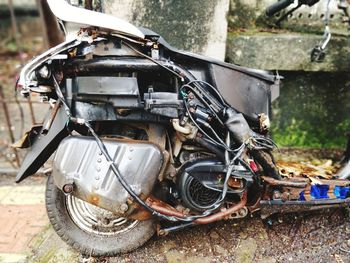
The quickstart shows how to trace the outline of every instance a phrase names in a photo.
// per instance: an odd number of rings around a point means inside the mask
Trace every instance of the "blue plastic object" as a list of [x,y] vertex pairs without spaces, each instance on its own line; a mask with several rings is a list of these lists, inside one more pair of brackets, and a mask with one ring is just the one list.
[[[329,189],[329,185],[312,185],[311,188],[310,194],[313,200],[314,199],[327,199],[329,198],[328,193]],[[335,187],[333,192],[337,199],[345,199],[349,197],[350,197],[350,187],[340,186],[335,186]],[[299,200],[302,201],[306,201],[306,199],[304,195],[304,191],[302,191],[299,195]]]
[[302,191],[301,193],[300,191],[299,197],[299,201],[306,201],[304,194],[304,191]]
[[338,198],[342,199],[346,199],[349,194],[350,196],[350,187],[339,186],[335,186],[334,191],[334,195]]
[[327,194],[329,189],[329,185],[312,185],[311,188],[310,194],[313,199],[327,199],[329,198]]

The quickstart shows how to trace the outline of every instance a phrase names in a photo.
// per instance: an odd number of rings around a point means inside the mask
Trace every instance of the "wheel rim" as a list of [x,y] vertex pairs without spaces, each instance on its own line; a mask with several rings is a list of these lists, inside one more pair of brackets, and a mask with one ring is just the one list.
[[71,195],[66,195],[66,204],[67,210],[71,218],[76,225],[81,229],[89,233],[94,233],[99,235],[108,236],[115,235],[129,231],[135,227],[140,222],[137,220],[132,220],[121,217],[116,216],[111,212],[88,203]]

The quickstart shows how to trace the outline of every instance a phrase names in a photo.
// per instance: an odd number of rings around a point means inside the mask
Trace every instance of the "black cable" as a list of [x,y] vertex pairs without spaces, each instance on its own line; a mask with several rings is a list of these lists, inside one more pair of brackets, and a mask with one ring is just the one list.
[[[141,52],[128,43],[126,42],[121,42],[124,44],[129,48],[141,56],[142,56],[148,59],[159,66],[175,75],[179,78],[180,78],[182,82],[184,82],[186,77],[179,74],[175,71],[165,66],[160,62],[145,54]],[[208,86],[213,89],[222,101],[225,106],[228,106],[225,102],[221,95],[213,86],[206,82],[201,80],[194,79],[189,82],[190,83],[202,83]],[[207,103],[207,105],[214,113],[217,118],[221,124],[223,124],[220,118],[216,115],[215,111],[211,109],[211,108]],[[215,103],[209,99],[210,100],[212,104],[217,104]],[[201,90],[201,91],[204,95],[206,93]],[[222,105],[218,105],[222,108],[224,107]]]
[[63,105],[66,113],[69,118],[69,119],[73,119],[73,115],[72,115],[69,107],[68,104],[67,104],[63,94],[57,81],[55,77],[53,76],[52,76],[54,87],[57,95],[60,100],[60,101]]
[[[227,146],[210,125],[206,128],[209,128],[214,135],[218,140],[219,141],[217,141],[207,134],[199,125],[194,119],[191,114],[191,113],[188,108],[185,98],[183,97],[184,104],[187,112],[191,120],[198,129],[208,138],[210,142],[228,151],[232,151],[232,149]],[[277,145],[269,138],[264,137],[260,136],[259,135],[254,133],[250,140],[255,143],[250,145],[253,147],[257,150],[264,150],[268,149],[271,150],[275,147],[277,147]],[[210,107],[203,98],[197,94],[196,90],[192,89],[194,88],[188,85],[190,84],[184,84],[180,89],[180,90],[183,94],[183,88],[187,88],[189,89],[196,94],[207,107],[213,112],[219,121],[220,119],[216,114]],[[191,81],[192,83],[196,81]]]
[[[180,90],[181,92],[184,87],[188,88],[198,96],[201,101],[205,104],[205,107],[206,105],[208,109],[209,108],[216,118],[220,123],[222,125],[224,125],[222,120],[221,120],[217,114],[205,100],[200,94],[198,94],[196,90],[192,87],[187,84],[184,84],[181,88],[180,86]],[[210,98],[206,98],[209,100],[210,102]]]
[[94,138],[100,150],[106,159],[109,163],[113,172],[116,176],[118,180],[126,191],[143,207],[154,215],[163,219],[173,222],[177,222],[178,218],[173,217],[164,215],[159,213],[147,205],[143,200],[139,198],[137,194],[133,191],[125,180],[121,175],[119,171],[115,165],[106,148],[104,144],[94,130],[90,124],[90,123],[84,120],[79,120],[73,117],[69,108],[62,93],[59,85],[55,77],[53,75],[53,81],[57,95],[60,100],[61,101],[70,120],[79,124],[83,125],[88,128],[89,131]]
[[148,59],[161,67],[166,70],[177,76],[177,77],[181,79],[182,82],[184,82],[184,77],[179,74],[173,70],[165,66],[156,60],[152,58],[141,52],[126,42],[121,41],[124,44],[135,52],[141,56],[142,56]]
[[[274,141],[269,138],[265,137],[259,135],[254,133],[252,137],[251,136],[251,141],[254,142],[254,149],[259,150],[267,149],[271,150],[277,146]],[[188,83],[184,84],[180,89],[181,92],[185,87],[189,89],[196,94],[203,103],[208,107],[218,120],[222,123],[221,119],[219,117],[215,112],[215,111],[211,109],[210,105],[202,98],[200,94],[197,94],[197,92],[194,88],[190,86],[191,83],[200,82],[198,83],[203,83],[207,85],[212,88],[215,92],[217,92],[215,88],[208,83],[204,81],[197,80],[193,80]],[[186,108],[186,109],[193,123],[204,133],[204,135],[208,137],[211,142],[229,151],[230,149],[226,147],[226,144],[224,144],[222,139],[218,136],[214,129],[210,126],[208,127],[218,140],[220,142],[218,142],[211,137],[201,129],[199,127],[199,126],[192,117],[187,107]],[[220,99],[221,99],[223,103],[225,103],[222,97],[220,95]],[[185,106],[187,106],[186,102],[184,99]],[[207,95],[201,91],[203,95]],[[210,101],[209,97],[206,98]]]
[[[142,56],[148,59],[161,67],[175,75],[179,78],[180,78],[183,83],[185,81],[184,76],[182,76],[175,71],[165,66],[160,62],[152,58],[141,52],[126,42],[121,42],[123,43],[129,48],[141,56]],[[227,105],[224,101],[222,97],[215,88],[208,83],[204,81],[193,79],[194,80],[190,80],[189,84],[199,82],[199,83],[203,83],[207,85],[215,91],[218,95],[222,101],[225,106]],[[205,102],[204,102],[208,108],[210,108],[214,114],[217,118],[219,122],[223,125],[223,123],[214,110]],[[202,90],[201,92],[205,94]],[[213,104],[214,104],[212,101],[210,102]]]
[[189,117],[196,127],[206,136],[209,141],[217,146],[218,146],[225,149],[225,150],[232,151],[234,151],[233,150],[229,148],[224,144],[224,145],[220,143],[215,140],[202,129],[197,123],[192,116],[187,104],[185,98],[183,98],[185,108],[189,116]]
[[[253,142],[257,145],[257,147],[273,150],[271,149],[278,148],[278,147],[275,142],[271,139],[270,138],[261,136],[257,134],[254,134],[252,137]],[[258,148],[253,147],[256,149]]]
[[229,106],[225,101],[222,96],[215,87],[208,83],[208,82],[201,80],[193,80],[188,83],[187,84],[187,85],[191,85],[192,83],[196,83],[196,82],[205,84],[206,85],[212,89],[217,95],[220,99],[223,105],[224,103],[224,106],[229,107]]

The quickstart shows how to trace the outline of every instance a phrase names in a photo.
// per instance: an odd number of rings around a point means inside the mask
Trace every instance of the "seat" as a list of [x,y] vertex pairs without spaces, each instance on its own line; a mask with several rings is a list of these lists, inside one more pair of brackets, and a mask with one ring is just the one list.
[[64,21],[69,22],[85,25],[97,27],[107,29],[107,31],[113,31],[121,34],[144,39],[144,34],[135,26],[123,20],[113,16],[81,8],[75,7],[69,4],[64,0],[47,0],[51,10],[56,17]]

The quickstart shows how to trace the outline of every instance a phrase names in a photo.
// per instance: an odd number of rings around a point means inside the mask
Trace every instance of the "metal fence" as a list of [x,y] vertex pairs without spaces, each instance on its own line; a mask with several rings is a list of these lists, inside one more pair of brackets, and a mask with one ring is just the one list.
[[[10,146],[17,140],[19,135],[24,133],[25,125],[25,120],[29,118],[31,126],[32,125],[36,124],[36,119],[33,107],[34,102],[30,99],[20,99],[16,96],[6,97],[5,87],[0,82],[0,111],[2,118],[0,117],[1,128],[4,128],[4,132],[0,138],[0,173],[12,174],[16,173],[23,158],[23,153],[19,153],[16,149]],[[17,48],[18,56],[21,66],[25,63],[22,49],[20,43],[20,37],[17,20],[15,14],[12,0],[7,0],[10,13],[11,23],[11,34]],[[19,112],[19,120],[13,118],[13,111]],[[14,134],[15,127],[17,128],[18,134]],[[24,110],[25,108],[29,110]]]

